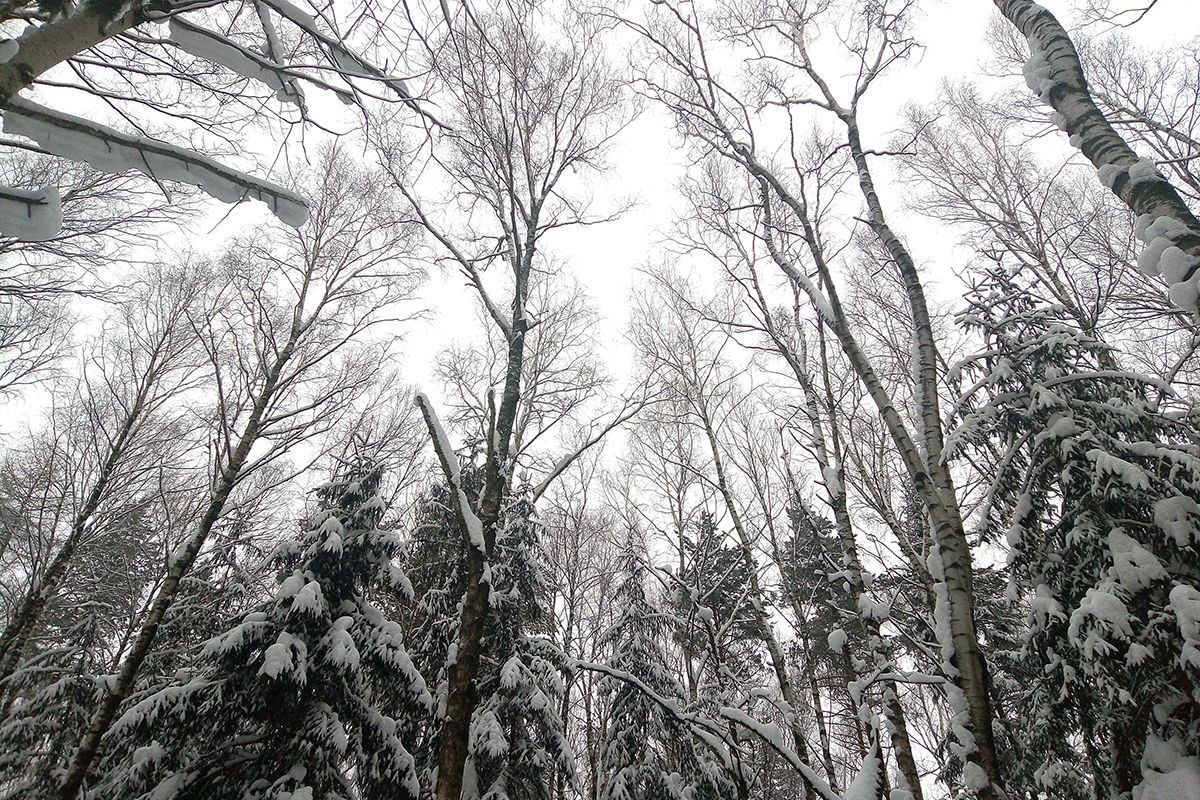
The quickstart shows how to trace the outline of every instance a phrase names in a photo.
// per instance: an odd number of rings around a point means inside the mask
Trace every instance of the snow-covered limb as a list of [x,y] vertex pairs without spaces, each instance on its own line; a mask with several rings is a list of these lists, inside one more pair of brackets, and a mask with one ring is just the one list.
[[130,135],[85,119],[53,110],[24,99],[12,97],[3,111],[3,131],[32,139],[43,149],[57,156],[84,162],[101,171],[115,173],[137,170],[159,181],[172,181],[196,186],[218,200],[229,203],[255,198],[267,204],[280,220],[294,227],[302,226],[308,217],[308,204],[303,197],[281,186],[243,173],[190,150],[152,139]]
[[418,103],[415,97],[401,78],[389,75],[354,52],[339,39],[322,32],[314,17],[287,0],[259,0],[298,27],[326,48],[332,61],[343,74],[349,77],[358,77],[381,82],[414,110],[434,124],[442,127],[441,122]]
[[[600,673],[634,686],[664,710],[667,714],[680,722],[705,730],[721,739],[723,748],[729,745],[723,741],[729,733],[711,719],[682,710],[678,701],[661,695],[639,678],[630,673],[607,665],[580,659],[568,659],[567,666],[573,671],[583,670]],[[719,754],[723,758],[727,757],[723,754]],[[832,800],[838,800],[835,796]]]
[[[270,9],[259,0],[255,0],[255,8],[259,17],[265,39],[264,54],[271,62],[277,65],[283,65],[283,47],[272,19]],[[290,97],[292,101],[303,110],[304,104],[304,96],[301,87],[294,81],[290,81],[284,90],[287,97],[280,97],[286,101]],[[342,97],[344,103],[348,98]]]
[[414,401],[421,412],[431,436],[435,451],[448,482],[457,500],[456,510],[472,544],[486,559],[487,549],[482,522],[471,507],[470,501],[462,487],[461,472],[457,457],[428,397],[422,392],[416,392]]
[[62,213],[60,197],[57,188],[47,187],[37,190],[28,190],[0,187],[0,234],[26,241],[45,241],[57,235],[62,226]]
[[760,722],[739,709],[730,707],[721,707],[720,712],[723,717],[748,730],[757,736],[781,756],[826,800],[844,800],[840,796],[789,748],[784,743],[782,733],[776,724]]
[[108,18],[95,3],[82,3],[69,14],[37,26],[30,25],[15,41],[16,47],[10,45],[6,48],[11,51],[8,59],[0,60],[0,109],[49,69],[110,38],[121,34],[147,21],[144,9],[139,3],[113,18]]
[[[304,108],[303,96],[296,85],[294,75],[286,68],[269,60],[215,32],[194,24],[180,16],[173,16],[169,22],[170,37],[179,47],[194,56],[224,67],[233,72],[263,83],[275,91],[277,99]],[[268,49],[277,50],[277,42],[273,47],[268,36]]]

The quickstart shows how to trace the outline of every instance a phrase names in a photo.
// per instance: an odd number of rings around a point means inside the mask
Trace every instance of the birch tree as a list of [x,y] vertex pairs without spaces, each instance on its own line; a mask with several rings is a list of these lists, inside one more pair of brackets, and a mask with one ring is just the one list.
[[57,539],[57,552],[43,570],[31,576],[28,591],[9,617],[0,639],[0,682],[8,679],[16,668],[45,608],[53,599],[70,572],[78,550],[105,525],[97,516],[106,505],[126,503],[128,498],[142,493],[142,485],[154,483],[164,465],[170,466],[174,439],[182,433],[170,418],[179,416],[178,397],[194,385],[199,362],[198,339],[188,317],[189,306],[209,291],[203,270],[187,277],[181,269],[166,269],[146,280],[121,307],[95,349],[85,355],[80,411],[90,440],[78,442],[74,495],[79,499],[70,509],[65,534]]
[[1160,172],[1154,161],[1138,155],[1093,98],[1079,53],[1070,35],[1052,12],[1030,0],[994,0],[998,10],[1025,37],[1030,52],[1023,71],[1027,85],[1051,111],[1053,121],[1070,137],[1069,141],[1096,167],[1098,178],[1137,216],[1136,233],[1145,246],[1138,258],[1138,267],[1149,276],[1162,276],[1168,284],[1170,299],[1187,312],[1195,311],[1200,293],[1200,221],[1169,179]]
[[[704,9],[661,4],[645,23],[628,22],[645,42],[654,68],[646,89],[672,112],[678,129],[701,147],[739,166],[757,187],[773,261],[805,290],[827,329],[836,337],[879,412],[932,521],[938,549],[934,572],[940,582],[941,631],[955,710],[963,716],[958,746],[967,763],[967,786],[984,798],[1003,795],[1003,776],[994,748],[988,674],[975,623],[972,560],[952,475],[943,455],[944,437],[939,398],[939,356],[920,268],[887,220],[859,122],[859,107],[881,74],[908,55],[915,45],[906,27],[906,4],[867,4],[845,8],[848,15],[835,20],[825,6],[786,3],[764,9],[725,5],[712,17]],[[902,280],[911,321],[912,381],[917,402],[912,423],[904,419],[848,321],[824,247],[814,233],[809,184],[797,162],[777,161],[763,140],[767,116],[778,113],[784,131],[795,131],[796,115],[813,108],[836,126],[839,144],[846,149],[867,215],[864,223]],[[847,47],[854,71],[843,88],[829,80],[808,51],[818,30],[840,21],[848,25]],[[715,67],[716,57],[710,53],[717,31],[758,55],[765,65],[753,78],[762,89],[747,90]],[[775,239],[784,229],[796,232],[817,275],[816,281]],[[794,152],[794,140],[784,139],[784,147]]]

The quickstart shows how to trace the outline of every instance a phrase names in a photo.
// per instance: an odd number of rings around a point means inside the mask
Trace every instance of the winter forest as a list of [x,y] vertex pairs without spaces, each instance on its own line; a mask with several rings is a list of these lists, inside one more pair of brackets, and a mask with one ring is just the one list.
[[0,800],[1200,800],[1200,5],[1188,0],[815,0],[0,0]]

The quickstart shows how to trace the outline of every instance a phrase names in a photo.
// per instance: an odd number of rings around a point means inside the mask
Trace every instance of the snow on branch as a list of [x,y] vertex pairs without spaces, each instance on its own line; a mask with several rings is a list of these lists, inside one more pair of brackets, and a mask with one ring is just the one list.
[[1169,286],[1169,296],[1177,306],[1195,313],[1200,305],[1200,222],[1166,177],[1157,168],[1154,162],[1139,156],[1112,125],[1092,97],[1079,55],[1067,31],[1050,11],[1032,0],[993,0],[1000,11],[1027,40],[1030,53],[1023,70],[1027,86],[1052,110],[1051,119],[1069,138],[1069,142],[1095,166],[1099,180],[1137,215],[1137,234],[1145,245],[1136,263],[1147,276],[1161,276]]
[[275,184],[222,165],[203,155],[158,140],[126,134],[109,127],[47,108],[22,98],[12,97],[3,111],[3,129],[6,133],[27,137],[54,155],[86,163],[103,172],[116,173],[137,170],[159,181],[172,181],[196,186],[214,198],[231,204],[251,197],[264,202],[281,221],[294,227],[302,226],[308,217],[308,202],[297,194]]
[[57,235],[62,223],[62,211],[59,193],[53,186],[35,190],[28,190],[0,187],[0,234],[25,241],[45,241]]
[[839,795],[826,783],[790,748],[786,746],[782,732],[776,724],[760,722],[740,709],[725,706],[720,708],[721,716],[751,732],[773,749],[790,764],[819,795],[826,800],[843,800],[842,796]]
[[431,436],[434,448],[447,480],[457,501],[457,510],[470,542],[486,558],[487,552],[482,522],[471,507],[470,502],[462,486],[461,471],[457,457],[428,397],[422,392],[416,392],[414,401],[421,412]]
[[170,38],[184,51],[194,56],[226,68],[235,73],[264,84],[274,90],[277,99],[304,109],[304,99],[293,77],[286,68],[265,58],[217,33],[196,25],[179,16],[173,16],[169,22]]
[[318,26],[315,18],[288,0],[260,0],[264,4],[298,27],[326,48],[334,65],[346,76],[364,78],[381,82],[414,110],[438,126],[442,124],[418,103],[402,78],[389,75],[383,70],[370,63],[337,38],[326,34]]

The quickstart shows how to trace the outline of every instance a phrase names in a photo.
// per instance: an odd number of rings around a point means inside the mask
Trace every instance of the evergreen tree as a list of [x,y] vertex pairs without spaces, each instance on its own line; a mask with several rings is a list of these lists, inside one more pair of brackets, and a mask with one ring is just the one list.
[[104,675],[109,672],[130,624],[129,615],[139,589],[154,579],[157,559],[148,557],[141,545],[156,538],[145,509],[151,502],[140,498],[143,502],[121,510],[78,554],[79,573],[42,612],[36,634],[31,638],[21,664],[2,685],[4,716],[0,729],[0,770],[20,796],[32,798],[56,797],[59,776],[97,700]]
[[[965,414],[955,437],[956,445],[992,454],[995,471],[985,533],[1006,535],[1013,588],[1028,604],[1028,627],[1020,655],[1036,667],[1025,674],[1024,736],[1036,744],[1025,753],[1036,762],[1024,766],[1037,784],[1027,790],[1072,798],[1087,784],[1096,797],[1127,797],[1141,778],[1143,767],[1164,767],[1163,755],[1197,752],[1200,745],[1199,649],[1200,571],[1200,459],[1192,430],[1159,410],[1154,394],[1166,390],[1152,380],[1114,369],[1115,351],[1079,329],[1063,308],[1043,302],[1015,274],[997,268],[973,289],[962,323],[984,336],[985,351],[966,362],[966,372],[978,380],[964,399]],[[1087,769],[1063,746],[1068,741],[1079,741]]]
[[491,564],[490,577],[491,630],[485,637],[485,662],[481,668],[480,701],[473,716],[463,796],[465,800],[547,800],[551,795],[554,774],[564,774],[569,783],[574,780],[574,759],[559,713],[563,686],[560,674],[566,668],[564,655],[545,635],[549,630],[547,560],[538,533],[539,525],[527,491],[520,491],[511,499],[504,512]]
[[[559,713],[565,657],[544,635],[549,629],[549,590],[546,584],[546,558],[540,541],[538,521],[526,491],[514,492],[503,511],[487,573],[491,609],[476,688],[479,699],[472,720],[462,796],[468,800],[538,800],[549,797],[558,773],[573,781],[574,761]],[[450,486],[437,482],[421,503],[407,562],[416,595],[411,626],[414,662],[437,691],[439,713],[425,727],[417,756],[426,786],[437,763],[440,711],[445,699],[448,664],[457,644],[458,606],[464,591],[466,548],[471,546],[453,509]],[[470,447],[461,460],[460,482],[470,502],[475,503],[482,480],[478,447]]]
[[706,511],[695,521],[683,542],[684,565],[673,600],[673,610],[679,622],[676,633],[677,640],[688,654],[708,653],[705,661],[711,668],[699,676],[704,693],[719,698],[729,694],[735,685],[742,684],[761,669],[759,626],[750,602],[746,595],[750,571],[755,567],[748,563],[743,548],[729,544],[710,512]]
[[[618,617],[602,641],[610,650],[609,665],[621,677],[606,677],[600,684],[608,699],[609,717],[601,759],[602,782],[600,800],[676,800],[680,798],[718,798],[732,796],[732,785],[713,763],[701,757],[686,726],[664,707],[664,702],[682,706],[684,691],[666,657],[665,642],[671,622],[647,598],[644,583],[646,569],[631,531],[623,552],[624,578],[617,592]],[[633,677],[658,697],[652,697],[641,687],[623,677]]]
[[[432,786],[440,746],[441,721],[446,701],[448,657],[456,646],[458,629],[458,606],[465,590],[466,568],[466,534],[453,510],[456,502],[451,487],[443,482],[434,482],[417,502],[412,533],[404,556],[406,571],[412,582],[414,595],[406,625],[406,639],[413,662],[434,694],[436,711],[432,717],[423,721],[414,752],[423,786]],[[483,475],[474,457],[460,457],[462,488],[472,503],[476,503]]]
[[339,467],[332,481],[316,489],[318,507],[303,535],[281,546],[275,555],[280,569],[275,597],[203,647],[193,669],[178,672],[175,684],[142,699],[125,713],[109,739],[124,744],[113,757],[104,797],[138,796],[149,790],[155,798],[269,798],[303,800],[418,798],[418,778],[406,742],[412,735],[410,720],[428,715],[432,700],[405,650],[400,625],[385,618],[371,596],[404,587],[407,581],[394,564],[399,542],[394,532],[381,527],[386,507],[380,496],[382,468],[365,456],[354,455]]
[[[845,569],[843,551],[832,522],[813,508],[812,503],[794,489],[787,508],[789,534],[780,544],[777,556],[782,587],[797,618],[798,634],[805,655],[804,672],[827,698],[832,712],[827,720],[820,721],[831,744],[837,744],[861,757],[869,747],[868,736],[848,687],[870,665],[863,659],[868,650],[867,632],[861,622]],[[825,762],[831,765],[831,755],[823,751]]]

